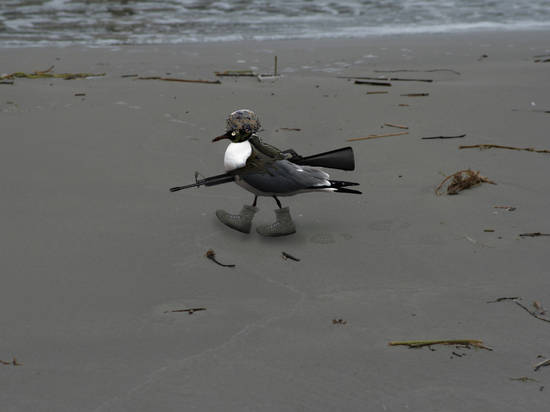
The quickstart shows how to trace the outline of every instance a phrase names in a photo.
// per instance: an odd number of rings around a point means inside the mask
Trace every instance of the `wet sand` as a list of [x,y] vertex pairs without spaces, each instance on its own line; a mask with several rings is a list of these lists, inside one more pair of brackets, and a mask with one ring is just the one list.
[[[495,144],[550,150],[550,63],[534,63],[533,56],[550,53],[546,32],[383,37],[360,40],[293,41],[144,47],[0,49],[1,72],[44,70],[54,64],[56,72],[106,73],[105,77],[82,80],[17,79],[14,85],[0,85],[1,258],[0,359],[10,361],[15,356],[22,366],[0,365],[0,399],[5,411],[313,411],[418,410],[441,411],[546,411],[550,397],[550,368],[533,372],[533,365],[549,356],[550,326],[533,317],[512,302],[485,303],[502,296],[519,296],[528,307],[534,300],[550,307],[549,237],[521,238],[519,233],[549,232],[550,155],[507,150],[459,150],[458,145]],[[309,194],[283,199],[296,221],[297,235],[274,239],[231,231],[215,219],[215,209],[238,210],[253,197],[234,184],[169,193],[167,188],[193,182],[195,170],[208,177],[222,172],[225,143],[210,143],[223,129],[226,115],[237,108],[253,108],[262,118],[265,141],[307,155],[351,145],[356,154],[356,172],[332,171],[333,178],[360,182],[363,195]],[[130,74],[216,80],[213,72],[234,69],[271,72],[277,54],[281,79],[262,83],[253,78],[223,79],[220,85],[177,83],[121,77]],[[471,167],[498,184],[484,184],[453,196],[436,196],[433,189],[447,175]],[[388,346],[389,341],[413,339],[480,339],[494,351],[440,346],[418,349]],[[433,83],[393,81],[391,87],[362,86],[336,76],[379,76],[375,70],[423,70],[390,74],[395,77],[433,79]],[[260,199],[255,225],[272,221],[276,204],[270,199]],[[409,134],[349,143],[346,139],[402,131],[383,124],[407,125]],[[221,262],[236,264],[235,269],[220,267],[203,256],[212,248]],[[425,140],[420,137],[462,134],[463,139]],[[195,307],[207,308],[191,315],[169,311]],[[298,262],[281,259],[282,250],[302,259]],[[430,93],[421,97],[401,96],[410,93]],[[537,382],[510,380],[526,376]],[[493,206],[514,206],[513,212]]]

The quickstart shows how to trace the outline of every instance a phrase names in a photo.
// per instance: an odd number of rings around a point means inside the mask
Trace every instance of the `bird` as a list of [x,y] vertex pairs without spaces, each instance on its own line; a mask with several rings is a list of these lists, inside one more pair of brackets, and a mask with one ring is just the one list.
[[292,160],[299,156],[293,150],[283,151],[265,142],[256,134],[261,128],[260,120],[255,112],[249,109],[240,109],[231,113],[226,119],[226,132],[211,141],[216,142],[225,139],[231,140],[224,154],[224,170],[233,175],[237,184],[254,195],[254,199],[251,205],[244,205],[239,213],[232,214],[220,209],[216,211],[217,218],[225,225],[231,228],[244,233],[250,233],[253,217],[259,210],[257,203],[259,196],[272,197],[279,208],[275,210],[275,222],[257,227],[256,231],[261,235],[270,237],[291,235],[296,232],[296,227],[291,217],[289,207],[283,207],[278,197],[292,196],[298,194],[309,192],[335,192],[361,194],[359,191],[346,188],[360,183],[332,180],[327,172],[318,167],[296,164]]

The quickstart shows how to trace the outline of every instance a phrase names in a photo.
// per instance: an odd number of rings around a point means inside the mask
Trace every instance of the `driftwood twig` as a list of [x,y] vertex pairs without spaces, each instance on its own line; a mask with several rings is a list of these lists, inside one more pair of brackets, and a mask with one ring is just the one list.
[[364,137],[352,138],[346,140],[348,141],[358,141],[363,140],[374,139],[378,138],[394,136],[405,135],[409,133],[410,132],[401,132],[397,133],[394,133],[378,135],[371,135]]

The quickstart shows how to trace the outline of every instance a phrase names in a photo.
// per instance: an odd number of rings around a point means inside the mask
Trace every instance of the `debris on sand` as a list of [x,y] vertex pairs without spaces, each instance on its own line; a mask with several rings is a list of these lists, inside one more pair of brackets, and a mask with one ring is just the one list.
[[215,75],[219,77],[255,77],[259,74],[254,73],[252,70],[226,70],[222,72],[215,71]]
[[382,82],[378,81],[378,82],[371,81],[367,81],[355,80],[354,84],[363,85],[382,86],[391,87],[392,85],[391,83],[387,82]]
[[514,378],[508,378],[512,381],[518,381],[526,383],[527,382],[537,382],[537,380],[529,377],[523,376],[522,377]]
[[545,63],[550,62],[550,54],[545,54],[543,55],[538,55],[533,57],[535,63]]
[[42,71],[36,71],[31,73],[19,72],[15,72],[10,74],[6,74],[0,77],[2,80],[6,79],[11,80],[17,78],[39,79],[40,78],[59,78],[69,80],[80,78],[98,77],[105,76],[107,73],[96,73],[98,74],[90,73],[53,73],[54,66],[52,66],[47,69]]
[[518,208],[511,206],[494,206],[495,209],[503,209],[507,211],[514,211]]
[[338,325],[346,325],[347,323],[348,322],[340,318],[338,319],[333,319],[332,322],[333,324]]
[[450,69],[442,69],[437,68],[437,69],[420,70],[408,69],[387,70],[374,70],[374,72],[379,73],[389,73],[408,72],[450,72],[457,75],[460,75],[461,73],[457,71]]
[[385,81],[389,82],[394,81],[401,81],[406,82],[404,81],[417,82],[426,82],[430,83],[433,82],[433,79],[429,79],[407,78],[399,78],[382,76],[382,77],[355,76],[354,76],[337,76],[338,78],[351,79],[364,80]]
[[393,346],[407,346],[410,348],[418,348],[426,346],[436,345],[440,344],[445,345],[460,345],[468,347],[472,346],[477,348],[484,349],[492,351],[494,349],[485,346],[481,340],[463,339],[453,339],[449,340],[422,340],[400,341],[392,341],[387,344]]
[[550,150],[541,149],[539,150],[533,148],[527,147],[529,148],[524,148],[509,146],[500,145],[492,144],[478,144],[476,145],[467,145],[459,146],[459,149],[478,148],[481,150],[489,149],[493,148],[513,150],[520,151],[526,151],[540,153],[550,153]]
[[550,365],[550,359],[545,359],[545,360],[541,362],[534,365],[534,371],[538,371],[541,367],[544,367]]
[[166,77],[153,76],[149,77],[139,77],[136,79],[141,80],[157,80],[175,82],[191,83],[212,84],[220,84],[222,83],[218,80],[213,81],[207,80],[198,80],[190,79],[176,78]]
[[460,134],[462,135],[446,136],[440,136],[424,137],[420,138],[424,140],[441,139],[450,139],[459,138],[463,138],[467,135],[465,134]]
[[179,313],[186,312],[190,315],[191,315],[195,312],[200,311],[204,311],[207,309],[203,307],[199,307],[197,308],[180,309],[172,310],[168,310],[163,312],[166,313]]
[[23,364],[17,361],[17,360],[14,356],[12,360],[13,361],[8,361],[0,360],[0,364],[7,365],[18,366],[22,366]]
[[550,234],[538,232],[533,232],[529,233],[524,233],[518,235],[521,237],[539,237],[550,236]]
[[216,255],[214,251],[215,250],[210,249],[206,252],[205,257],[211,260],[217,264],[224,267],[234,267],[237,265],[233,264],[223,264],[216,260]]
[[502,297],[492,301],[488,301],[487,303],[492,303],[505,301],[509,300],[514,302],[518,306],[524,310],[532,316],[542,321],[550,323],[550,318],[546,317],[546,310],[543,308],[541,303],[537,301],[533,301],[533,310],[522,303],[521,302],[521,297]]
[[407,126],[397,124],[389,123],[384,123],[384,126],[396,128],[403,129],[409,129],[409,127]]
[[436,195],[441,195],[441,190],[446,182],[452,179],[446,190],[448,195],[453,195],[457,194],[461,191],[482,183],[488,183],[496,185],[496,183],[485,177],[480,175],[480,171],[474,171],[470,169],[459,171],[451,175],[446,177],[438,186],[435,190]]
[[409,132],[400,132],[398,133],[394,133],[378,135],[371,135],[364,137],[352,138],[346,140],[348,141],[356,141],[373,139],[387,137],[393,136],[397,136],[409,134]]
[[429,93],[409,93],[407,94],[402,94],[399,96],[412,97],[420,97],[429,96]]
[[283,251],[282,254],[282,258],[285,260],[289,259],[298,262],[300,261],[300,259],[295,257],[292,255],[288,253]]

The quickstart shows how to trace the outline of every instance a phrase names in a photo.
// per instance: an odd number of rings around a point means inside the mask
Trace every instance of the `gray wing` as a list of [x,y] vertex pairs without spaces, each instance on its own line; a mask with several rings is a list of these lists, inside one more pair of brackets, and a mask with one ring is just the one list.
[[317,187],[330,187],[329,174],[315,167],[297,165],[286,160],[274,161],[266,167],[265,171],[257,172],[251,172],[240,175],[241,179],[251,186],[260,191],[268,193],[276,193],[283,194],[296,192],[298,191],[311,189]]

